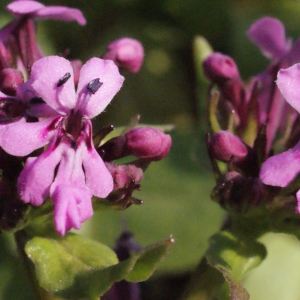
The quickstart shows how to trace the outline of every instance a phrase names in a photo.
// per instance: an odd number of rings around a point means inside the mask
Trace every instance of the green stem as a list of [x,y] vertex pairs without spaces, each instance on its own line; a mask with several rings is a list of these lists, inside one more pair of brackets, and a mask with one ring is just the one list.
[[28,236],[24,230],[21,230],[14,233],[14,236],[18,251],[20,257],[30,282],[30,284],[37,298],[37,299],[44,300],[54,300],[55,298],[49,293],[40,287],[34,271],[34,266],[33,264],[28,257],[25,251],[25,246],[28,240]]

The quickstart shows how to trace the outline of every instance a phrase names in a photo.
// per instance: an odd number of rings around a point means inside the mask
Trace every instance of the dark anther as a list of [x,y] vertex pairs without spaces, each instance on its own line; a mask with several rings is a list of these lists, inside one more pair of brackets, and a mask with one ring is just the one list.
[[100,82],[100,78],[96,78],[96,79],[90,81],[88,85],[87,84],[87,89],[93,94],[95,94],[98,90],[103,84],[103,82]]
[[67,73],[61,78],[57,84],[57,87],[60,87],[61,86],[69,80],[71,76],[71,75],[69,72]]
[[45,103],[43,99],[40,97],[34,97],[30,99],[30,104],[44,104]]

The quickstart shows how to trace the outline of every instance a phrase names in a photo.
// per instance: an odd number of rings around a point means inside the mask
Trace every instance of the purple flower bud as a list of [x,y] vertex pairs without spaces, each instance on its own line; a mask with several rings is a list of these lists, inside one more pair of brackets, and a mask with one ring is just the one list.
[[143,62],[144,56],[144,50],[142,44],[138,41],[134,39],[130,38],[121,38],[109,44],[107,48],[107,52],[103,58],[113,60],[118,67],[126,70],[130,72],[135,73],[139,71]]
[[147,127],[139,127],[133,129],[126,133],[127,145],[127,151],[131,154],[139,158],[146,159],[154,161],[159,160],[165,157],[168,153],[170,149],[172,141],[170,135],[166,134],[162,131],[153,128]]
[[229,79],[239,78],[239,72],[237,67],[233,59],[230,57],[226,55],[216,52],[206,58],[203,62],[203,69],[206,77],[211,81],[215,83],[219,84]]
[[215,134],[211,137],[209,149],[211,151],[211,155],[216,159],[224,162],[228,162],[233,159],[235,162],[243,160],[248,154],[248,150],[247,146],[243,143],[241,139],[234,135],[229,131],[220,131]]
[[207,57],[203,62],[203,68],[205,75],[213,84],[217,84],[221,94],[221,97],[224,98],[234,105],[233,109],[236,110],[237,114],[243,122],[245,115],[245,96],[244,85],[240,77],[238,69],[234,61],[231,57],[216,52]]
[[108,163],[106,162],[105,164],[112,176],[114,181],[114,190],[117,189],[123,188],[128,185],[132,180],[136,183],[137,183],[141,181],[143,177],[143,170],[133,165],[117,165],[112,163]]
[[24,82],[23,76],[21,72],[17,69],[7,68],[8,69],[3,69],[0,74],[0,90],[6,94],[11,96],[15,96],[17,88],[23,84]]

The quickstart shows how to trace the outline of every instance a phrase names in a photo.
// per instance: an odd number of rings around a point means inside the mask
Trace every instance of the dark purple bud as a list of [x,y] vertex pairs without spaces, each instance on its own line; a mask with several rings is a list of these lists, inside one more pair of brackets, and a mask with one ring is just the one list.
[[143,62],[144,56],[144,50],[142,44],[138,41],[134,39],[130,38],[121,38],[109,44],[107,48],[107,52],[103,58],[113,60],[118,67],[126,70],[130,72],[135,73],[139,71]]
[[229,163],[232,160],[236,162],[243,160],[248,154],[248,146],[238,137],[234,135],[229,131],[219,131],[211,137],[209,148],[210,153],[214,159]]
[[218,84],[223,82],[229,79],[238,78],[240,77],[238,69],[233,59],[230,57],[226,55],[216,52],[206,58],[203,62],[203,69],[206,77],[211,81]]
[[212,193],[212,198],[219,203],[222,207],[228,211],[242,213],[246,213],[250,211],[254,207],[260,204],[264,199],[266,192],[265,187],[261,181],[257,178],[249,177],[245,177],[237,172],[227,172],[224,176],[222,180],[214,189]]
[[169,152],[172,142],[170,135],[166,134],[160,130],[148,127],[138,127],[131,130],[125,134],[127,142],[126,147],[128,153],[135,156],[139,158],[146,159],[154,161],[159,160],[165,157]]
[[21,72],[17,69],[7,68],[8,69],[3,69],[0,74],[0,90],[4,93],[8,95],[14,96],[16,93],[17,88],[23,84],[24,82],[23,76]]
[[98,90],[103,84],[103,82],[100,82],[100,78],[96,78],[96,79],[91,80],[87,86],[87,89],[93,94],[95,94]]
[[103,145],[97,149],[98,152],[104,161],[108,162],[125,156],[128,155],[126,151],[126,138],[123,134],[123,136],[118,136],[109,140]]

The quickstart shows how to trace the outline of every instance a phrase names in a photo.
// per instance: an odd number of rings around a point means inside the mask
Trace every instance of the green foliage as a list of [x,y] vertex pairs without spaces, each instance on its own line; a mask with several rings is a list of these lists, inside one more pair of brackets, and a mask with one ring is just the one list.
[[155,270],[159,262],[167,255],[170,250],[174,240],[169,239],[147,247],[135,255],[128,259],[119,263],[115,253],[107,246],[84,237],[73,234],[68,234],[65,238],[49,238],[35,237],[28,241],[25,247],[25,252],[34,264],[36,276],[41,287],[55,296],[62,297],[68,299],[80,299],[84,298],[97,299],[107,291],[114,282],[125,279],[129,281],[138,282],[148,279]]

